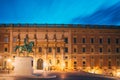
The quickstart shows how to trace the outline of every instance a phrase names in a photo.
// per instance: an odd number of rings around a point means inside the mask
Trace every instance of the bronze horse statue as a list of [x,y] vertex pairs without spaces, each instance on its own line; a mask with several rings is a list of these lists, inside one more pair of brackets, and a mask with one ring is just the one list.
[[32,41],[28,43],[27,38],[25,38],[24,41],[24,45],[19,46],[18,44],[15,48],[15,51],[17,51],[18,49],[19,53],[24,53],[26,50],[27,54],[28,57],[28,53],[30,53],[34,51],[32,49],[34,45],[34,42]]

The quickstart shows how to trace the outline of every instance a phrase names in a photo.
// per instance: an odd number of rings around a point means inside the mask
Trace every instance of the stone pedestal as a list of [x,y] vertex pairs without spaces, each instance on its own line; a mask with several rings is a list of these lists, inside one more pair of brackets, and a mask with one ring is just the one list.
[[17,57],[15,58],[14,69],[14,74],[17,75],[32,75],[33,73],[33,65],[32,67],[33,63],[33,58],[31,57]]

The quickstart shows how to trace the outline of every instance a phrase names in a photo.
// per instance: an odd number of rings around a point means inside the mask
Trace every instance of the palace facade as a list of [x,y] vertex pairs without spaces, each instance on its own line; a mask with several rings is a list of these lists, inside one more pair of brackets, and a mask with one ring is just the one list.
[[44,24],[39,25],[33,24],[35,25],[23,24],[1,24],[0,27],[0,68],[2,69],[9,68],[13,68],[14,62],[15,57],[20,56],[24,56],[24,54],[18,54],[18,50],[16,53],[15,50],[16,45],[23,45],[24,43],[24,38],[28,38],[28,41],[34,41],[33,53],[31,53],[28,55],[34,58],[33,63],[33,68],[37,70],[43,70],[41,69],[50,70],[82,70],[95,73],[113,74],[117,72],[120,68],[120,27],[118,26],[112,26],[110,27],[101,25],[74,25],[70,24],[66,25],[58,24]]

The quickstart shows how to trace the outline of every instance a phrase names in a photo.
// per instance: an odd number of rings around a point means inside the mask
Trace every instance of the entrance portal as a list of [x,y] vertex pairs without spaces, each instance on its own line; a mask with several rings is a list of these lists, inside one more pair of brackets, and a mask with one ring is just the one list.
[[43,59],[38,59],[37,64],[37,69],[42,70],[43,70]]

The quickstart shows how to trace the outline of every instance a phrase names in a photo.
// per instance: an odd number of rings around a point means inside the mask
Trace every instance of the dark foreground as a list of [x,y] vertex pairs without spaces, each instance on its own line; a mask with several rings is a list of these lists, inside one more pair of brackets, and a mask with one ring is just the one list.
[[7,78],[5,75],[3,76],[0,75],[0,80],[120,80],[120,78],[116,78],[105,76],[93,74],[84,72],[48,72],[50,73],[46,73],[50,76],[57,76],[54,78],[37,78],[41,75],[37,75],[34,77],[32,77],[28,76],[30,77],[22,76],[24,77],[18,76],[13,76],[15,77],[11,76],[7,76]]

